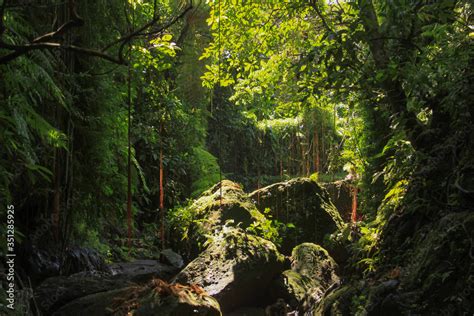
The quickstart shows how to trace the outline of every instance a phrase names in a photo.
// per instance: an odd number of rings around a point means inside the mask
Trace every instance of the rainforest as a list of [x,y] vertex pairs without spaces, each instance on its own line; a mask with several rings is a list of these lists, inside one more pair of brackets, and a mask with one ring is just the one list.
[[151,315],[169,316],[398,315],[474,315],[474,3],[463,0],[0,0],[0,315],[54,316]]

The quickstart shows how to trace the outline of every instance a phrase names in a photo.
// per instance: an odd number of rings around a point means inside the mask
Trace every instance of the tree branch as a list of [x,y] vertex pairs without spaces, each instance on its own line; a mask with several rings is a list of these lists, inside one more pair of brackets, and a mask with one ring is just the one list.
[[125,46],[133,37],[145,35],[156,34],[161,32],[166,29],[170,27],[174,24],[185,15],[188,11],[192,9],[192,3],[180,14],[164,25],[158,29],[152,32],[142,34],[143,31],[152,26],[161,18],[157,17],[153,18],[152,20],[136,30],[127,34],[112,42],[105,46],[101,51],[104,52],[119,43],[123,43],[121,45]]
[[76,18],[67,22],[60,26],[57,30],[40,36],[34,39],[31,43],[45,42],[45,41],[56,38],[60,36],[70,29],[74,27],[79,27],[84,25],[84,21],[80,18]]
[[20,46],[17,46],[15,50],[10,53],[0,57],[0,64],[5,64],[13,60],[18,57],[27,53],[33,50],[44,49],[60,49],[72,51],[79,53],[102,58],[111,62],[118,64],[124,64],[124,62],[112,56],[97,50],[75,46],[76,45],[63,45],[59,43],[49,42],[41,42],[39,43],[33,43]]
[[[123,65],[127,64],[123,56],[124,47],[132,40],[137,37],[143,36],[143,32],[157,23],[160,18],[156,17],[136,30],[129,33],[112,42],[99,50],[90,48],[86,48],[73,45],[65,45],[61,43],[48,41],[59,37],[73,27],[78,27],[84,24],[83,20],[77,15],[73,7],[73,19],[60,26],[57,30],[37,37],[29,43],[21,45],[14,45],[6,43],[0,39],[0,48],[12,51],[0,57],[0,64],[5,64],[33,50],[46,49],[60,49],[67,50],[87,55],[98,57],[114,63]],[[188,6],[178,15],[156,30],[145,34],[157,34],[169,28],[185,15],[188,11],[192,9],[192,1]],[[5,0],[0,8],[0,37],[5,29],[3,23],[3,15],[6,2]],[[106,53],[107,50],[120,43],[117,58]]]

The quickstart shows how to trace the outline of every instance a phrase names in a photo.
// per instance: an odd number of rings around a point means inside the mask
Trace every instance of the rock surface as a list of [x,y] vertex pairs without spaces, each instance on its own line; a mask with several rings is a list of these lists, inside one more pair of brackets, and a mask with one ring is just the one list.
[[83,272],[67,276],[61,276],[48,278],[37,287],[34,292],[34,296],[38,306],[44,315],[51,315],[53,311],[70,302],[76,299],[97,293],[123,288],[129,286],[148,282],[154,278],[158,278],[168,280],[177,273],[177,269],[160,263],[154,260],[137,260],[133,262],[119,263],[109,265],[112,274],[100,272]]
[[69,275],[85,271],[106,271],[107,268],[104,260],[100,254],[96,250],[88,248],[76,247],[72,247],[74,248],[67,249],[65,253],[63,263],[61,267],[61,275]]
[[[193,215],[193,221],[189,229],[189,238],[188,238],[190,250],[190,257],[195,258],[203,249],[202,245],[206,242],[208,236],[219,234],[222,230],[224,226],[228,226],[246,228],[256,221],[265,221],[264,215],[259,212],[246,193],[244,193],[239,185],[229,180],[222,180],[222,189],[219,183],[203,193],[190,207],[190,211]],[[222,202],[221,199],[221,190],[222,192]]]
[[193,284],[197,284],[203,287],[205,291],[217,299],[223,312],[229,312],[239,307],[250,306],[262,299],[269,287],[273,278],[284,269],[284,258],[277,250],[274,244],[259,237],[247,234],[239,229],[230,228],[214,238],[214,240],[207,249],[203,252],[175,277],[174,282]]
[[52,316],[93,316],[116,315],[123,316],[132,314],[138,316],[150,316],[154,315],[167,316],[201,315],[204,316],[217,316],[221,315],[219,305],[215,299],[209,296],[199,288],[187,286],[176,286],[170,285],[160,280],[156,279],[145,285],[139,286],[131,286],[110,291],[93,294],[73,301],[55,312]]
[[144,259],[142,260],[137,260],[129,262],[114,263],[109,265],[110,270],[112,275],[118,275],[134,281],[134,282],[147,281],[153,277],[158,278],[165,280],[169,280],[180,270],[175,267],[161,263],[156,260],[148,260]]
[[184,263],[183,258],[179,254],[175,252],[170,249],[165,249],[160,252],[160,255],[164,261],[166,263],[177,269],[181,269],[184,265]]
[[63,276],[54,277],[46,279],[34,292],[34,296],[38,306],[44,315],[50,315],[57,309],[75,299],[92,294],[111,290],[128,286],[131,283],[127,280],[122,278],[114,278],[110,276],[97,273],[79,273],[67,277]]
[[339,281],[339,278],[336,273],[338,266],[325,249],[318,245],[310,243],[304,243],[294,248],[292,252],[292,270],[300,274],[308,277],[319,284],[322,288],[326,289],[333,284]]
[[329,195],[331,200],[338,211],[340,215],[345,222],[351,222],[352,204],[352,187],[350,181],[345,180],[336,181],[334,182],[321,184],[325,188]]
[[318,183],[308,178],[299,178],[275,184],[255,191],[250,194],[250,198],[256,203],[259,210],[263,212],[268,207],[274,219],[284,223],[291,223],[296,226],[295,231],[290,234],[284,239],[280,250],[285,254],[290,254],[291,250],[298,244],[305,242],[313,242],[319,244],[324,244],[324,239],[327,234],[331,234],[343,227],[343,221],[337,210],[331,202],[328,194]]
[[292,265],[291,269],[285,271],[274,281],[272,289],[272,296],[274,300],[281,298],[290,305],[292,309],[297,309],[301,313],[307,312],[313,304],[315,304],[329,287],[340,280],[336,273],[338,267],[334,260],[330,257],[326,250],[318,245],[310,243],[304,243],[294,248],[292,252]]

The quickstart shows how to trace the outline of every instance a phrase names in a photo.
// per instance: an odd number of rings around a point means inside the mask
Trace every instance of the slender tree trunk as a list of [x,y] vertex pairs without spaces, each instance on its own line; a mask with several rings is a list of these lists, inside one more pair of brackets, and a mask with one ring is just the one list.
[[[131,249],[132,227],[132,193],[131,170],[131,112],[132,106],[131,85],[132,75],[130,63],[129,62],[128,71],[128,115],[127,138],[128,147],[127,160],[127,232],[129,253]],[[131,46],[129,43],[129,56],[131,56]]]
[[60,189],[60,183],[61,179],[60,174],[60,150],[56,147],[54,157],[54,191],[53,202],[52,221],[53,231],[54,237],[56,242],[59,242],[59,231],[60,209],[60,202],[61,198]]
[[317,127],[315,124],[314,129],[314,135],[313,139],[314,143],[314,166],[315,172],[319,173],[320,165],[320,161],[319,142],[319,137]]
[[352,207],[351,216],[351,220],[354,224],[357,220],[357,205],[358,201],[357,200],[357,196],[358,190],[356,186],[352,186],[351,190],[352,196]]
[[[165,249],[165,218],[164,197],[164,187],[163,183],[164,179],[163,164],[163,147],[161,144],[160,148],[160,152],[159,173],[159,187],[160,193],[159,200],[160,212],[161,216],[160,220],[161,224],[160,233],[161,243],[162,249]],[[162,138],[163,136],[163,132],[161,136]]]
[[310,168],[310,156],[311,148],[310,135],[310,131],[308,126],[307,131],[307,136],[306,134],[307,143],[307,150],[305,155],[304,156],[305,163],[306,167],[306,176],[309,177],[311,173]]

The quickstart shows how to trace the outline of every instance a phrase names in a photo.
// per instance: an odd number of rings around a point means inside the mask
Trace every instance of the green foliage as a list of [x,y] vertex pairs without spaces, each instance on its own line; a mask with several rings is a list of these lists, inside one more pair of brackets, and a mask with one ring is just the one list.
[[75,241],[79,244],[96,250],[102,255],[106,256],[110,253],[110,248],[108,244],[103,240],[99,230],[97,228],[88,226],[88,223],[82,222],[75,225],[75,229],[77,230],[77,234],[75,237]]
[[280,246],[282,242],[285,237],[291,235],[291,230],[296,228],[292,223],[285,224],[277,220],[272,218],[270,209],[266,208],[264,212],[265,218],[263,221],[255,221],[245,230],[253,234],[261,237],[274,243],[275,245]]
[[191,207],[192,203],[192,200],[189,200],[187,204],[175,206],[174,208],[167,213],[167,222],[174,232],[178,232],[172,235],[179,236],[180,240],[172,241],[178,244],[181,241],[186,240],[191,237],[190,234],[190,229],[191,225],[195,219],[195,213]]
[[374,225],[370,226],[365,226],[361,227],[360,231],[361,237],[353,247],[355,258],[358,258],[358,260],[355,265],[362,270],[364,274],[374,272],[378,266],[381,260],[379,238],[380,238],[381,230],[382,225]]
[[199,195],[203,192],[208,189],[220,180],[220,172],[217,160],[218,159],[204,149],[196,146],[193,150],[191,159],[190,164],[191,180],[192,178],[191,192],[192,190],[191,196],[195,197]]
[[319,178],[319,176],[318,172],[316,172],[310,175],[310,179],[315,182],[318,182]]

